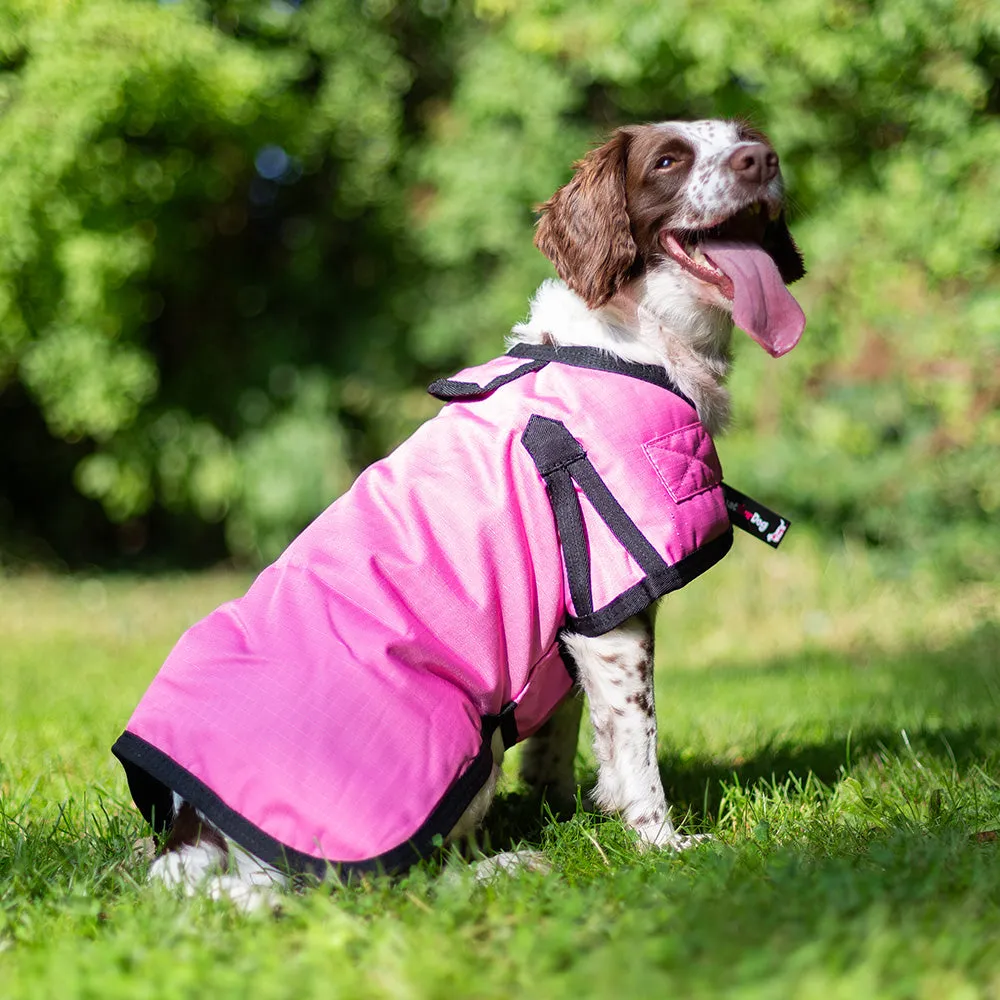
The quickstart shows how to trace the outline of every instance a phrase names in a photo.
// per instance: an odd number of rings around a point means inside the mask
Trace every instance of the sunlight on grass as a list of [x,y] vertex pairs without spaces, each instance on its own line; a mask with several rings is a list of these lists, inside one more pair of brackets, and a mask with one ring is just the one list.
[[[561,823],[546,817],[511,777],[487,824],[483,839],[495,849],[527,843],[543,849],[556,873],[477,887],[462,862],[427,863],[396,882],[380,879],[288,897],[282,919],[246,918],[204,899],[181,899],[143,885],[144,867],[132,845],[144,832],[108,749],[150,678],[182,630],[221,602],[244,591],[249,577],[223,573],[158,579],[15,577],[0,579],[0,997],[229,995],[312,996],[390,997],[523,996],[845,997],[978,996],[1000,987],[1000,872],[995,831],[1000,828],[1000,725],[998,721],[1000,593],[982,585],[942,590],[927,579],[888,580],[852,551],[829,555],[801,536],[776,553],[742,541],[723,564],[663,605],[658,622],[657,694],[662,768],[678,816],[717,839],[681,857],[639,850],[622,824],[581,809]],[[580,761],[585,777],[590,757],[582,744]]]
[[139,697],[182,631],[215,606],[245,589],[249,579],[230,574],[213,574],[197,577],[171,577],[153,580],[106,577],[78,579],[31,576],[0,579],[0,660],[3,684],[0,720],[0,767],[23,782],[37,783],[37,792],[44,798],[59,799],[94,784],[120,788],[120,768],[107,754]]

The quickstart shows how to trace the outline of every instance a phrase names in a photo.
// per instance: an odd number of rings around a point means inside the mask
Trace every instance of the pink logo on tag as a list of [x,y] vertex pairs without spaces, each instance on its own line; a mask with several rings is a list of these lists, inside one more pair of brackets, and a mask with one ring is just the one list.
[[774,530],[766,536],[766,540],[773,545],[777,545],[782,538],[787,528],[787,525],[784,519],[781,519],[779,525]]

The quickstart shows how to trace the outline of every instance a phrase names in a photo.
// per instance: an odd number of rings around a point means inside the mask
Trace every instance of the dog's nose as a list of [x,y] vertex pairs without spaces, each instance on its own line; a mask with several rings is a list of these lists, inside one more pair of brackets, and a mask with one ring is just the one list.
[[767,183],[775,177],[778,171],[779,159],[777,153],[767,145],[760,142],[748,145],[742,146],[735,151],[729,161],[731,167],[739,178],[750,183],[759,184]]

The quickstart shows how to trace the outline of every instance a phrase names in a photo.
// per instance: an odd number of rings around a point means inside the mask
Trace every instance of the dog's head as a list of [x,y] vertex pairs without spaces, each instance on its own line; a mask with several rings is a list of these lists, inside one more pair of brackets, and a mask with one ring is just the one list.
[[714,120],[693,122],[670,122],[621,128],[575,166],[574,177],[542,206],[535,243],[554,265],[561,278],[593,309],[603,306],[632,281],[652,272],[667,270],[703,302],[729,310],[734,320],[773,355],[783,354],[797,343],[805,322],[800,309],[784,286],[804,276],[804,263],[785,222],[783,185],[777,154],[762,134],[739,122]]

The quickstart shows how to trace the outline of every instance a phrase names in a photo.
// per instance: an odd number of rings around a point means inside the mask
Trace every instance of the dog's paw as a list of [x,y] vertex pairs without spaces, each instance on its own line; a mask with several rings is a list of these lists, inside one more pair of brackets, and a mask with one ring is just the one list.
[[659,845],[662,849],[666,849],[678,852],[688,850],[700,844],[713,840],[712,836],[708,834],[698,834],[684,835],[675,833],[673,838],[665,844]]
[[671,824],[667,822],[656,827],[635,827],[640,848],[644,850],[656,849],[670,851],[677,853],[688,850],[714,838],[707,834],[682,834],[676,831]]
[[148,877],[151,882],[158,882],[171,889],[183,888],[189,895],[209,874],[221,870],[223,859],[218,849],[210,846],[187,846],[179,851],[167,852],[159,857],[151,864]]
[[501,876],[515,877],[520,874],[526,872],[549,874],[552,869],[551,863],[541,852],[528,850],[505,852],[486,858],[473,865],[474,876],[476,881],[481,884],[491,883]]
[[288,880],[284,875],[240,849],[234,849],[230,856],[216,845],[204,842],[194,845],[185,845],[181,849],[163,854],[152,863],[148,878],[188,897],[200,895],[216,900],[229,901],[239,912],[250,913],[281,910],[282,890],[288,886]]
[[283,893],[273,884],[269,882],[251,883],[236,875],[218,875],[208,879],[199,887],[209,898],[230,903],[235,909],[244,914],[264,913],[268,911],[279,914],[282,908]]

